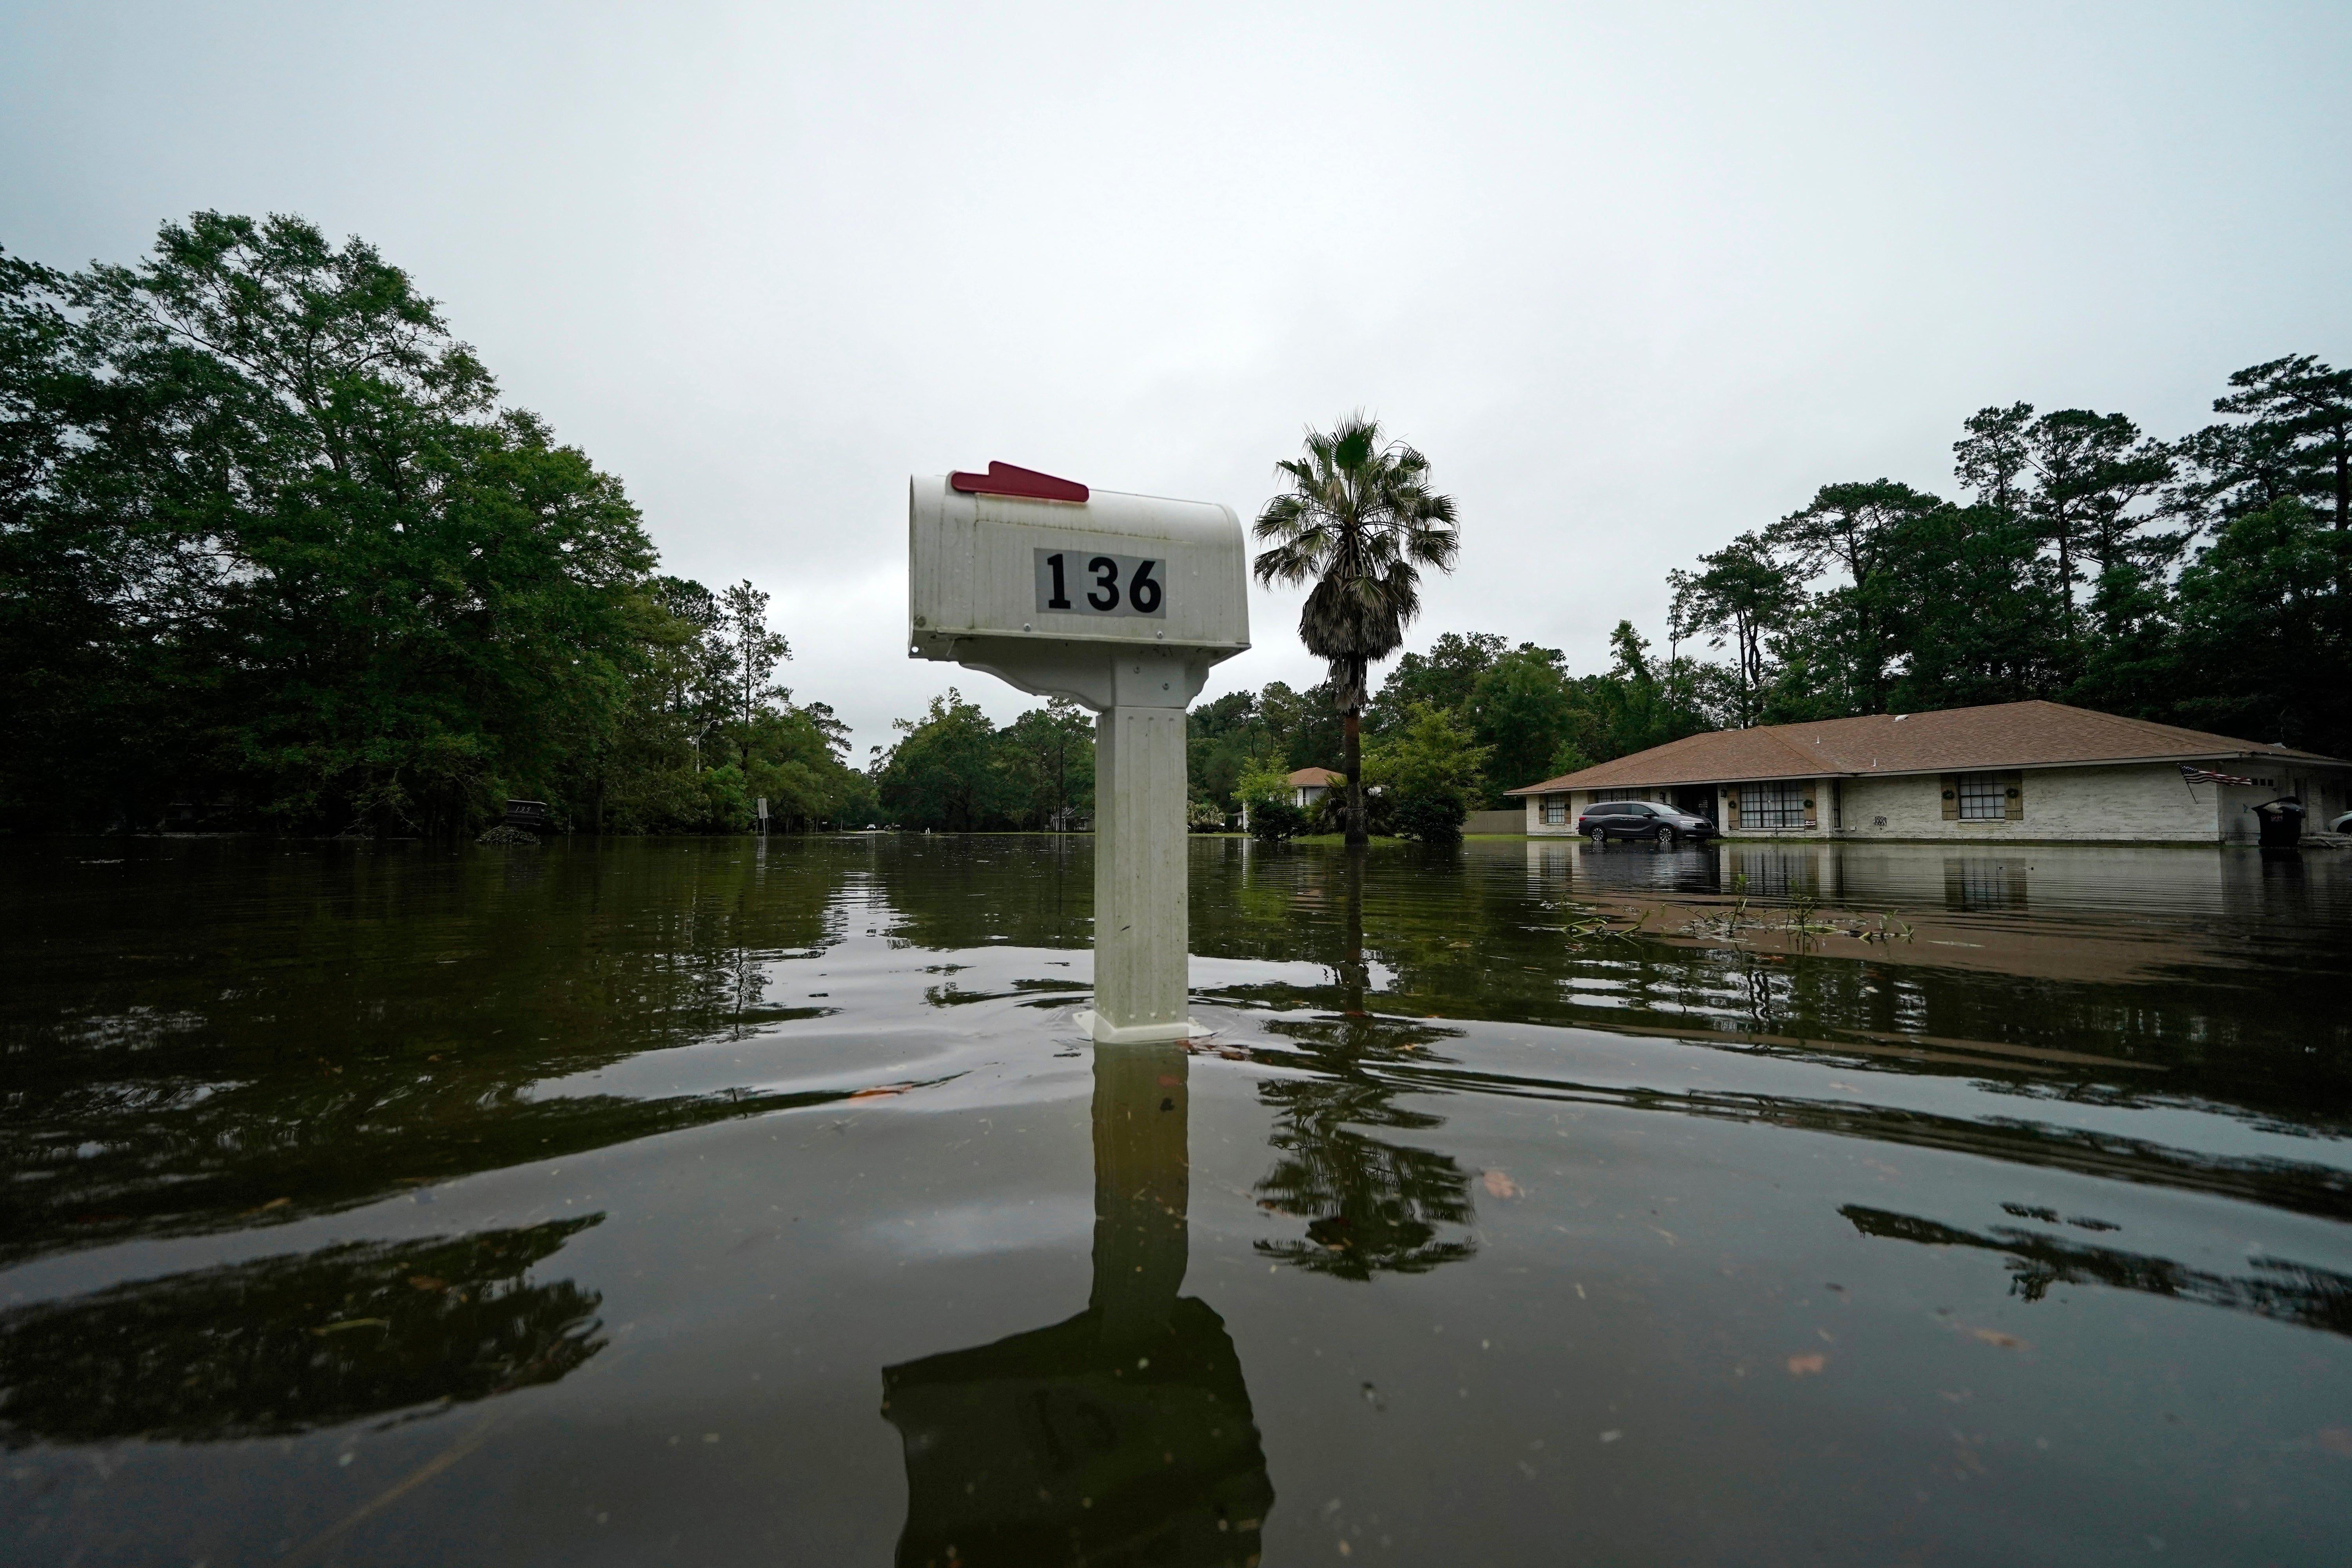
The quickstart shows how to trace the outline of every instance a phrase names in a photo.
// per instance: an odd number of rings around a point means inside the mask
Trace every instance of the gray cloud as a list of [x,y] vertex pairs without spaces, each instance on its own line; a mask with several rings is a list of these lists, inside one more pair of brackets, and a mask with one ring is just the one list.
[[[1427,450],[1465,519],[1462,573],[1432,587],[1417,638],[1475,628],[1559,645],[1590,668],[1620,616],[1663,633],[1664,570],[1798,505],[1823,480],[1887,475],[1944,489],[1958,420],[1992,400],[2122,408],[2161,435],[2192,427],[2229,370],[2293,350],[2342,359],[2351,138],[2341,98],[2352,20],[2341,7],[1685,7],[1076,6],[928,7],[237,6],[100,11],[15,4],[0,15],[0,244],[61,265],[142,251],[159,220],[197,208],[297,211],[377,243],[436,296],[520,402],[627,479],[672,570],[772,587],[800,695],[833,700],[870,744],[941,683],[902,656],[905,476],[1003,458],[1110,487],[1258,504],[1302,426],[1365,406]],[[1317,675],[1294,640],[1295,595],[1255,599],[1255,651],[1224,668],[1215,690]],[[1005,717],[1024,700],[976,675],[961,685]]]

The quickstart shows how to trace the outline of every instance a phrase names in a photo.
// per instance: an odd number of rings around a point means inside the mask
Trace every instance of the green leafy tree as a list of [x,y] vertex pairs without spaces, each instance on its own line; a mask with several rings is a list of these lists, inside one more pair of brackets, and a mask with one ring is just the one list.
[[2005,407],[1987,406],[1964,421],[1964,436],[1954,447],[1955,472],[1963,487],[1975,492],[1979,504],[2003,514],[2020,515],[2025,504],[2027,478],[2031,465],[2029,432],[2033,423],[2034,406],[2021,401]]
[[1255,693],[1238,690],[1197,707],[1188,714],[1187,736],[1188,780],[1192,796],[1230,812],[1238,808],[1237,785],[1241,775],[1252,760],[1270,749],[1273,743]]
[[2328,514],[2336,531],[2352,528],[2352,370],[2336,370],[2306,354],[2287,356],[2239,371],[2229,378],[2234,391],[2215,401],[2215,411],[2249,417],[2254,428],[2271,437],[2262,447],[2286,454],[2285,474],[2293,491]]
[[2178,464],[2177,482],[2166,499],[2166,512],[2188,521],[2194,530],[2210,531],[2223,522],[2297,495],[2304,487],[2296,439],[2291,428],[2266,420],[2245,424],[2215,424],[2186,436],[2172,448]]
[[1649,646],[1630,621],[1620,621],[1610,636],[1613,661],[1610,672],[1578,683],[1579,723],[1565,743],[1601,760],[1654,747],[1711,727],[1698,701],[1692,670],[1685,661],[1672,658],[1661,668],[1649,658]]
[[[2240,416],[2245,423],[2210,426],[2185,440],[2178,449],[2185,478],[2174,493],[2175,510],[2208,530],[2289,499],[2301,499],[2329,516],[2339,533],[2352,527],[2352,371],[2337,371],[2309,355],[2292,355],[2241,370],[2229,378],[2234,391],[2216,400],[2215,411]],[[2334,587],[2338,595],[2352,593],[2352,579],[2339,578]]]
[[923,719],[893,722],[901,738],[878,760],[874,780],[880,806],[901,826],[972,832],[1003,812],[1010,794],[997,758],[996,730],[978,706],[968,702],[953,689],[932,700]]
[[1286,760],[1288,771],[1309,767],[1330,767],[1344,757],[1344,716],[1336,703],[1335,688],[1327,680],[1301,693],[1278,681],[1268,684],[1260,694],[1259,710],[1273,750]]
[[2058,601],[2066,640],[2072,646],[2077,634],[2076,598],[2085,555],[2105,571],[2169,552],[2178,541],[2146,537],[2142,531],[2167,510],[2160,502],[2178,465],[2171,450],[2144,437],[2137,426],[2123,415],[2071,408],[2036,416],[2032,405],[2021,402],[2003,408],[1987,407],[1968,420],[1963,439],[1955,445],[1956,472],[1981,505],[2027,520],[2054,557]]
[[2179,721],[2211,730],[2322,751],[2338,751],[2352,736],[2352,616],[2338,584],[2352,563],[2352,534],[2327,525],[2302,500],[2292,499],[2233,520],[2180,574],[2178,586],[2179,659],[2168,686]]
[[1896,667],[1887,700],[1895,710],[1907,711],[2019,700],[2055,695],[2064,687],[2063,623],[2052,575],[2041,570],[2036,533],[2014,513],[1989,506],[1938,508],[1903,521],[1891,542],[1883,574]]
[[1413,704],[1424,702],[1453,710],[1468,707],[1476,679],[1502,656],[1509,643],[1500,635],[1479,633],[1462,635],[1450,632],[1440,635],[1427,655],[1410,653],[1402,655],[1365,712],[1366,724],[1376,735],[1403,722]]
[[[2079,674],[2061,690],[2065,701],[2105,711],[2156,718],[2179,717],[2178,703],[2187,694],[2180,686],[2179,603],[2159,572],[2125,567],[2103,574],[2086,606],[2097,633],[2084,651]],[[1957,635],[1979,636],[1983,626],[1954,626]],[[1987,606],[1992,614],[2007,608],[2013,612],[2021,600]],[[1923,648],[1922,662],[1934,654]]]
[[1839,689],[1829,700],[1834,710],[1873,712],[1883,710],[1895,652],[1886,588],[1881,574],[1895,533],[1903,524],[1944,504],[1937,498],[1892,479],[1824,485],[1808,506],[1780,520],[1764,535],[1774,552],[1800,582],[1839,572],[1845,581],[1819,597],[1806,617],[1791,619],[1782,636],[1810,635],[1810,662],[1818,676],[1829,676]]
[[998,764],[1005,778],[1007,809],[1021,825],[1066,829],[1072,816],[1091,814],[1094,795],[1095,722],[1075,701],[1060,697],[1050,699],[1045,706],[1024,712],[998,736]]
[[726,722],[731,709],[732,652],[724,630],[725,612],[719,597],[698,582],[670,576],[656,577],[651,590],[658,606],[673,619],[675,635],[664,639],[665,653],[654,663],[651,700],[674,718],[688,738],[695,770],[699,771],[705,740]]
[[51,269],[0,254],[0,666],[8,673],[0,683],[0,814],[19,824],[85,824],[103,797],[140,787],[168,753],[186,751],[186,730],[159,727],[173,715],[152,698],[169,679],[170,652],[193,605],[181,585],[203,568],[179,549],[172,530],[149,521],[133,526],[106,502],[112,466],[100,456],[106,428],[133,395],[108,375],[97,341],[71,315],[70,279]]
[[751,795],[768,799],[771,825],[789,829],[859,821],[871,815],[873,795],[871,782],[842,763],[832,737],[810,710],[787,705],[762,709],[746,729],[748,759],[741,771]]
[[1801,573],[1780,558],[1772,542],[1761,533],[1750,531],[1716,552],[1700,556],[1697,572],[1669,572],[1672,629],[1676,641],[1703,637],[1712,647],[1731,647],[1730,720],[1738,728],[1758,722],[1769,676],[1766,662],[1768,637],[1787,628],[1804,599]]
[[1384,440],[1378,423],[1360,415],[1345,419],[1329,434],[1309,430],[1303,456],[1276,465],[1291,488],[1265,503],[1254,530],[1265,549],[1255,560],[1255,573],[1262,584],[1313,582],[1300,620],[1301,641],[1329,666],[1333,705],[1344,717],[1341,770],[1349,775],[1347,840],[1355,845],[1366,841],[1360,762],[1360,717],[1369,696],[1369,668],[1401,647],[1405,627],[1419,613],[1419,569],[1425,565],[1450,572],[1459,551],[1453,500],[1430,489],[1428,461],[1403,443]]
[[1375,736],[1365,747],[1363,760],[1367,784],[1380,789],[1391,799],[1393,820],[1405,835],[1433,842],[1452,842],[1461,837],[1461,826],[1471,805],[1485,797],[1485,770],[1491,749],[1478,744],[1469,727],[1454,712],[1424,701],[1414,705],[1402,723],[1387,735]]
[[788,639],[767,627],[767,609],[772,597],[745,579],[724,589],[719,597],[719,651],[728,679],[729,720],[738,731],[739,751],[747,768],[750,764],[751,732],[756,721],[790,700],[790,692],[772,682],[772,676],[779,662],[792,658]]
[[845,761],[851,748],[851,728],[840,720],[835,710],[829,704],[820,701],[813,701],[800,707],[798,710],[805,716],[823,739],[828,750],[837,761]]
[[1249,830],[1255,838],[1279,840],[1299,836],[1307,827],[1306,815],[1296,805],[1287,770],[1279,759],[1255,758],[1246,764],[1236,781],[1235,795],[1247,814]]
[[148,720],[123,739],[90,737],[149,789],[238,791],[281,824],[451,832],[491,811],[500,792],[541,794],[562,805],[572,743],[617,721],[638,655],[632,605],[653,553],[622,488],[525,412],[499,409],[489,374],[404,275],[361,240],[335,247],[306,221],[206,214],[161,230],[152,258],[136,267],[98,266],[72,279],[66,294],[83,360],[104,368],[77,415],[84,438],[39,499],[43,510],[122,542],[147,578],[140,593],[107,602],[107,584],[91,583],[116,647],[150,686]]
[[1546,770],[1561,744],[1590,731],[1590,717],[1580,704],[1561,651],[1525,643],[1498,656],[1475,679],[1464,709],[1471,736],[1491,761],[1490,775],[1500,787],[1519,787],[1552,776]]
[[[205,214],[163,227],[148,258],[68,275],[0,256],[0,649],[12,679],[0,686],[0,816],[15,826],[150,826],[168,801],[200,804],[214,825],[450,834],[478,825],[508,794],[545,797],[572,825],[653,829],[733,824],[740,790],[768,794],[814,820],[866,786],[841,764],[842,726],[819,704],[797,710],[768,678],[786,651],[748,582],[720,597],[685,579],[654,576],[654,553],[623,487],[527,412],[500,405],[491,376],[407,276],[361,239],[334,244],[304,219]],[[711,735],[724,738],[735,781],[697,784]]]

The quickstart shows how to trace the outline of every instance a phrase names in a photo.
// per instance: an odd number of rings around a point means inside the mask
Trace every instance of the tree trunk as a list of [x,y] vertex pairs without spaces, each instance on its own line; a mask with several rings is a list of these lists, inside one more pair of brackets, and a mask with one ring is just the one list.
[[2352,455],[2346,452],[2346,434],[2340,428],[2337,434],[2337,450],[2335,459],[2335,527],[2340,531],[2347,529],[2347,521],[2352,520]]
[[2075,639],[2075,607],[2072,594],[2075,580],[2071,535],[2071,521],[2062,519],[2058,526],[2057,542],[2061,574],[2061,604],[2064,640],[2071,650]]
[[1343,763],[1348,780],[1348,805],[1345,841],[1349,847],[1368,844],[1360,756],[1360,709],[1352,707],[1346,711],[1344,722]]

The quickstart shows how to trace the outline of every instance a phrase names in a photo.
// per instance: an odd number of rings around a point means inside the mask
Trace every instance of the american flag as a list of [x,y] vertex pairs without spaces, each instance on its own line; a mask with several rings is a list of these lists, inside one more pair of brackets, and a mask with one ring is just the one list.
[[2179,768],[2185,780],[2190,783],[2203,783],[2245,786],[2253,786],[2255,782],[2251,778],[2197,768],[2183,763]]

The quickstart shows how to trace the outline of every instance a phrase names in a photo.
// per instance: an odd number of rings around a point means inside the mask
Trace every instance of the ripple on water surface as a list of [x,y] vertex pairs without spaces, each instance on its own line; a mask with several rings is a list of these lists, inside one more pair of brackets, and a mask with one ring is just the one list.
[[1235,1563],[1375,1555],[1410,1562],[2341,1561],[2352,1548],[2352,1027],[2339,981],[2352,928],[2352,857],[2209,849],[1734,847],[1673,852],[1518,840],[1369,855],[1202,839],[1192,847],[1195,1014],[1220,1030],[1202,1048],[1094,1049],[1070,1026],[1090,986],[1091,856],[1085,839],[879,837],[551,845],[537,851],[182,841],[5,847],[6,1186],[0,1190],[0,1529],[54,1561]]

